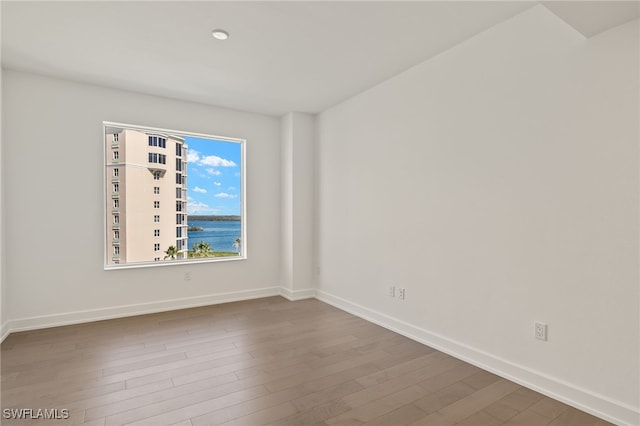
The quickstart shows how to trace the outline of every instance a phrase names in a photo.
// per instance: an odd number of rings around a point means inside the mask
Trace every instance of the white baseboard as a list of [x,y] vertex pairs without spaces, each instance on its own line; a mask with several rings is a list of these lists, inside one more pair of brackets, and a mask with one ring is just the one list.
[[625,404],[576,386],[545,374],[497,357],[464,344],[431,332],[382,313],[370,309],[320,290],[316,290],[315,298],[345,311],[431,347],[507,379],[613,423],[620,425],[636,426],[640,424],[640,409]]
[[281,287],[269,287],[258,289],[208,295],[137,304],[127,305],[98,309],[24,318],[7,321],[2,328],[2,336],[6,337],[9,333],[96,321],[146,314],[218,304],[280,295]]
[[2,343],[10,333],[9,324],[9,322],[7,321],[0,325],[0,343]]
[[292,290],[282,287],[280,289],[280,295],[291,301],[301,300],[305,299],[314,298],[316,295],[316,290],[312,288],[299,290]]

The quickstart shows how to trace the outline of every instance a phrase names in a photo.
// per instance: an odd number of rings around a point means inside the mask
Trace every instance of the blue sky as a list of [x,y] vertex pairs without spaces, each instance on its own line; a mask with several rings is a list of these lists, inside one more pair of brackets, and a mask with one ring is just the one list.
[[209,139],[204,139],[186,136],[185,140],[188,147],[188,215],[241,215],[241,144]]

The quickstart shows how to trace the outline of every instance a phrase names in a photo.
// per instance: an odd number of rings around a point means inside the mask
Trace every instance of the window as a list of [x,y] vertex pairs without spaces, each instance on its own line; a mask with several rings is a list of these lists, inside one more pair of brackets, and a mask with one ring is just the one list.
[[119,151],[113,151],[113,152],[112,156],[113,160],[118,160],[119,158]]
[[120,253],[120,248],[121,247],[117,246],[112,247],[114,248],[113,253],[115,255],[119,255]]
[[157,153],[148,153],[148,157],[149,163],[153,163],[166,164],[166,155]]
[[[245,140],[205,135],[181,131],[105,122],[103,137],[104,149],[103,190],[105,198],[104,219],[106,223],[103,249],[105,269],[156,265],[177,264],[188,262],[211,262],[246,258],[246,248],[240,242],[246,242],[245,179]],[[118,245],[123,248],[119,256],[113,256],[113,245]],[[175,188],[175,200],[170,192]],[[175,222],[171,220],[175,213]]]
[[166,138],[161,137],[157,136],[148,136],[149,146],[159,147],[164,148],[166,148]]
[[119,138],[119,134],[118,133],[114,133],[113,136],[113,140],[114,142],[118,142]]

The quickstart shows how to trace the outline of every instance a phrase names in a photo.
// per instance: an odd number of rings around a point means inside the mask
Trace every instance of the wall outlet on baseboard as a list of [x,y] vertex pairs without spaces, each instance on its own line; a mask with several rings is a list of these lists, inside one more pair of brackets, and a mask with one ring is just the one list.
[[405,290],[404,288],[400,288],[399,291],[399,296],[398,296],[400,300],[404,300],[405,298]]
[[546,341],[547,341],[547,324],[538,322],[537,321],[534,325],[534,337],[539,340]]

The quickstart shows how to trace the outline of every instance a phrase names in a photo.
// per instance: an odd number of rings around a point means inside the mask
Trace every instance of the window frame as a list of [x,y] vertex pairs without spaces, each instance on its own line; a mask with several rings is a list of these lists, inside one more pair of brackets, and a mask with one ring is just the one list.
[[[112,151],[111,144],[107,145],[107,135],[106,130],[111,127],[127,129],[154,134],[167,134],[204,139],[208,139],[213,141],[238,143],[240,150],[239,190],[240,206],[240,237],[242,241],[239,256],[234,256],[203,258],[190,258],[167,260],[156,260],[141,262],[117,263],[109,263],[112,255],[107,245],[108,235],[112,230],[108,225],[108,221],[103,219],[104,270],[109,270],[178,265],[197,263],[211,263],[235,261],[248,259],[248,239],[247,192],[247,140],[243,138],[222,136],[211,133],[203,133],[116,122],[102,121],[103,175],[103,217],[107,219],[109,212],[107,204],[112,197],[112,193],[107,193],[108,175],[108,169],[114,166],[113,159],[108,156]],[[189,167],[183,150],[179,155],[183,162],[182,168]],[[126,163],[117,158],[118,163],[117,167],[126,167]],[[184,217],[183,223],[187,220],[188,212],[184,209],[182,213]],[[166,139],[163,147],[155,147],[153,148],[167,149]],[[156,180],[156,172],[154,172],[154,180]],[[126,182],[120,182],[126,186]]]

